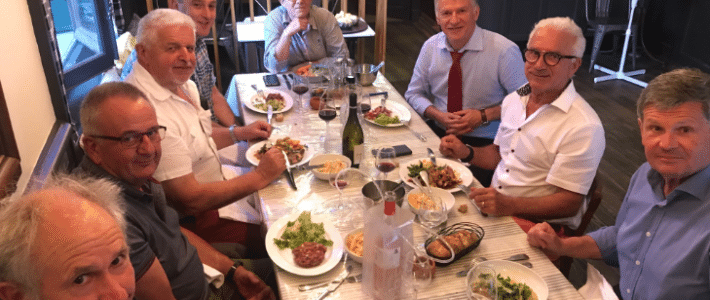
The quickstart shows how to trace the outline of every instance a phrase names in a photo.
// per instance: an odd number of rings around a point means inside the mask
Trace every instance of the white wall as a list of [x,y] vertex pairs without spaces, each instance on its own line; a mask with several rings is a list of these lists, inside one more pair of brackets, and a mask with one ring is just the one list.
[[56,119],[55,118],[36,40],[34,34],[28,7],[26,0],[1,0],[0,5],[0,48],[0,80],[7,103],[11,121],[20,154],[22,174],[18,184],[18,191],[24,190],[51,129]]

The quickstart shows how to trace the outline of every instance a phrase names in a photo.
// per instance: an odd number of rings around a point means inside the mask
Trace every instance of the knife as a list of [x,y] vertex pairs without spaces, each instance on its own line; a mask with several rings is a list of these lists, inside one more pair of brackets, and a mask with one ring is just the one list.
[[283,154],[285,159],[286,166],[286,170],[284,171],[287,178],[287,180],[290,186],[295,190],[297,190],[297,187],[291,169],[291,165],[287,156],[286,152],[282,151]]
[[470,198],[470,188],[462,184],[460,184],[456,186],[463,191],[466,195],[466,197],[478,211],[482,216],[487,217],[488,215],[487,213],[483,213],[476,203],[475,200]]
[[285,82],[288,89],[291,90],[291,88],[292,88],[290,83],[286,74],[282,74],[283,77]]
[[331,282],[327,288],[327,290],[317,299],[321,300],[324,299],[327,295],[336,290],[343,282],[352,270],[353,266],[351,265],[347,265],[345,271],[344,271],[336,278],[332,281]]
[[267,112],[267,123],[270,124],[272,123],[273,111],[273,107],[270,105],[268,105]]

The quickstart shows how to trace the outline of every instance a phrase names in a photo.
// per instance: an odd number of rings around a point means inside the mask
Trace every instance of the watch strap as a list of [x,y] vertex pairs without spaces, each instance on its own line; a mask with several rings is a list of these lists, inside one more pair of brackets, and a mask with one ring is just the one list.
[[243,265],[243,263],[242,262],[237,260],[230,268],[228,272],[225,277],[225,282],[232,282],[233,280],[234,274],[236,270],[238,267]]
[[486,125],[490,122],[489,121],[486,114],[485,109],[481,109],[479,110],[481,114],[482,125]]
[[469,149],[469,153],[465,158],[461,159],[462,162],[466,162],[466,163],[470,162],[473,158],[474,154],[474,150],[472,146],[468,145],[466,145]]

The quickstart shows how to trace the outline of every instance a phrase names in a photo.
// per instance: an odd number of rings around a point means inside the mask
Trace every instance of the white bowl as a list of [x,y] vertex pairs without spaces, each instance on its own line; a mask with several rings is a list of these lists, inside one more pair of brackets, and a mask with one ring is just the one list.
[[349,258],[357,262],[362,263],[364,257],[356,255],[354,252],[351,251],[347,244],[347,240],[350,235],[356,234],[362,232],[363,232],[363,228],[359,228],[354,230],[353,230],[347,234],[344,240],[345,247],[349,255],[348,258]]
[[[319,154],[310,159],[309,166],[311,166],[323,164],[328,161],[337,160],[345,162],[346,165],[345,168],[349,168],[351,165],[350,159],[345,156],[337,154]],[[315,177],[322,180],[327,180],[334,179],[337,173],[327,173],[319,172],[317,168],[311,170]]]
[[[447,209],[447,213],[450,213],[455,205],[455,199],[452,193],[446,190],[436,187],[432,187],[431,189],[434,196],[442,199],[445,204]],[[422,193],[419,188],[413,188],[405,197],[405,202],[415,214],[418,214],[420,210],[414,207],[410,202],[410,195],[417,193]]]

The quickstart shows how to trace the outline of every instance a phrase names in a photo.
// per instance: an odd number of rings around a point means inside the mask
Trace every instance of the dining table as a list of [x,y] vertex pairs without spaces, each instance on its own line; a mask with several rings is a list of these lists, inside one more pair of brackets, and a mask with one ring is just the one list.
[[[432,283],[418,291],[417,299],[467,299],[466,288],[466,278],[455,275],[468,267],[473,258],[484,257],[490,260],[503,259],[515,254],[524,253],[528,255],[534,273],[538,274],[547,284],[549,295],[547,299],[584,299],[542,251],[529,245],[524,232],[510,216],[481,216],[463,191],[455,191],[455,207],[448,215],[448,225],[460,222],[472,222],[482,227],[485,232],[480,245],[468,254],[445,267],[437,267]],[[263,227],[265,234],[279,219],[306,210],[332,218],[324,207],[331,207],[334,201],[350,205],[349,222],[336,228],[343,239],[352,230],[363,226],[367,199],[362,196],[359,188],[370,178],[364,177],[340,191],[327,181],[316,178],[311,171],[293,168],[297,191],[290,187],[284,175],[268,186],[258,191],[255,205],[263,219]],[[374,166],[374,157],[371,153],[372,149],[404,143],[412,150],[412,154],[396,158],[398,168],[385,175],[388,180],[400,181],[399,169],[408,161],[427,158],[427,148],[434,150],[436,157],[445,158],[438,150],[439,138],[426,124],[382,74],[378,73],[377,78],[371,86],[362,87],[357,91],[362,95],[378,92],[387,92],[387,101],[393,101],[408,109],[411,116],[408,126],[384,127],[367,122],[362,122],[365,139],[365,153],[358,170],[371,177],[381,177]],[[329,124],[329,135],[325,137],[326,123],[318,117],[317,111],[308,108],[308,94],[303,95],[304,100],[297,104],[299,97],[287,88],[283,76],[279,75],[282,85],[268,88],[283,92],[291,96],[294,106],[283,114],[284,118],[282,122],[273,122],[272,136],[288,136],[307,145],[313,153],[339,153],[344,119],[338,117]],[[258,93],[251,85],[261,90],[266,89],[262,78],[265,73],[235,74],[230,84],[226,97],[232,109],[240,114],[245,124],[260,120],[266,121],[266,114],[250,109],[244,105]],[[299,285],[335,279],[344,269],[344,264],[341,259],[332,269],[321,274],[310,276],[296,275],[274,265],[280,297],[284,299],[316,299],[324,292],[325,288],[302,292],[298,290]],[[328,295],[326,299],[369,299],[361,283],[344,282],[339,288]],[[422,244],[427,234],[417,226],[413,226],[414,243]],[[353,265],[352,275],[362,273],[362,265],[349,259],[346,263]],[[469,186],[481,187],[480,183],[474,178]],[[465,213],[457,208],[465,204],[468,209]],[[426,142],[416,135],[422,134]],[[267,246],[274,241],[266,240]],[[373,98],[373,109],[377,101]],[[318,85],[312,84],[311,89]]]

